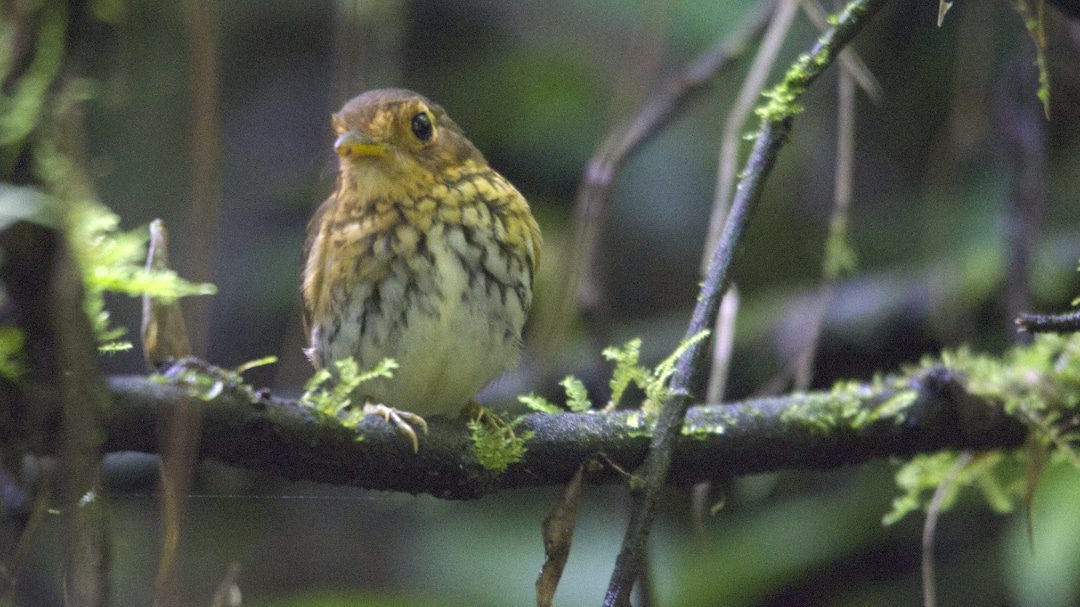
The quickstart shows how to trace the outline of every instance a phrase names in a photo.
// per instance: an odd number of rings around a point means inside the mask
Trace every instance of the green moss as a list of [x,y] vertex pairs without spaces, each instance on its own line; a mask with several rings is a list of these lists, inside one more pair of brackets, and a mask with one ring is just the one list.
[[18,380],[26,371],[24,349],[25,335],[18,327],[6,324],[0,324],[0,377],[10,380]]
[[976,354],[965,348],[945,352],[937,359],[925,358],[919,368],[943,365],[962,376],[968,391],[1002,407],[1005,412],[1028,424],[1031,429],[1031,439],[1025,451],[983,453],[958,470],[953,470],[958,454],[942,453],[915,457],[897,471],[897,484],[901,491],[883,520],[887,524],[899,520],[911,512],[925,508],[936,488],[951,477],[952,482],[942,503],[943,512],[953,504],[959,492],[966,488],[976,490],[991,508],[998,512],[1010,512],[1031,492],[1039,468],[1044,457],[1032,453],[1050,453],[1045,459],[1052,465],[1066,462],[1080,469],[1080,457],[1075,446],[1080,437],[1072,428],[1076,410],[1080,407],[1080,335],[1038,335],[1031,346],[1014,348],[1001,357]]
[[588,397],[587,389],[581,380],[569,374],[558,384],[565,389],[567,397],[566,405],[572,412],[583,412],[591,409],[592,404]]
[[551,414],[562,412],[562,408],[543,397],[530,392],[528,395],[518,395],[518,401],[525,405],[531,410],[542,413]]
[[826,434],[838,427],[851,426],[853,421],[863,412],[863,404],[869,393],[863,385],[856,382],[838,382],[829,393],[811,393],[799,395],[794,404],[785,410],[780,416],[780,421],[785,424],[802,426],[815,433]]
[[198,360],[189,358],[175,365],[162,374],[153,374],[150,378],[161,383],[182,387],[190,397],[205,401],[211,401],[227,391],[239,394],[253,404],[259,400],[254,388],[243,379],[242,373],[256,367],[274,363],[278,360],[274,355],[245,363],[233,369],[220,368]]
[[324,368],[315,373],[306,383],[304,393],[299,400],[301,404],[323,415],[340,421],[342,425],[351,428],[356,428],[365,416],[363,409],[364,403],[353,403],[355,390],[363,383],[380,378],[388,379],[393,377],[393,372],[398,366],[395,360],[388,358],[384,359],[371,370],[361,371],[353,357],[335,361],[334,372]]
[[618,406],[626,389],[632,384],[640,386],[648,381],[649,369],[639,364],[642,342],[640,338],[635,338],[626,343],[622,348],[610,347],[603,350],[602,355],[605,359],[616,363],[609,384],[611,391],[611,397],[605,410],[612,410]]
[[963,455],[953,452],[941,452],[933,454],[916,456],[898,470],[896,474],[896,482],[902,493],[893,500],[890,511],[883,516],[883,523],[887,525],[895,523],[910,513],[926,509],[934,493],[942,483],[949,482],[941,502],[941,511],[950,510],[966,487],[975,489],[996,513],[1012,512],[1026,493],[1023,458],[1019,453],[989,452],[974,458],[958,469],[958,459]]
[[495,426],[476,420],[469,422],[470,437],[472,441],[474,454],[478,462],[486,469],[497,475],[505,471],[507,467],[520,461],[527,450],[524,444],[534,436],[534,432],[527,432],[519,436],[515,435],[512,430],[513,426],[518,425],[516,421],[508,426]]
[[647,437],[651,435],[652,422],[647,419],[647,415],[641,411],[634,411],[627,416],[626,423],[628,429],[627,436],[631,438]]
[[692,437],[699,440],[703,440],[715,436],[721,435],[725,433],[725,425],[721,423],[707,423],[687,421],[681,429],[681,435]]
[[859,429],[876,421],[890,419],[895,423],[900,423],[904,420],[907,409],[916,402],[918,395],[915,390],[910,389],[897,392],[882,403],[872,409],[863,408],[850,420],[852,428]]
[[762,94],[768,101],[754,110],[764,123],[776,123],[801,113],[804,108],[795,102],[804,93],[810,82],[820,74],[832,61],[837,51],[832,35],[841,26],[867,10],[866,2],[851,2],[839,15],[829,16],[828,21],[834,28],[820,38],[813,52],[801,54],[786,73],[781,82]]

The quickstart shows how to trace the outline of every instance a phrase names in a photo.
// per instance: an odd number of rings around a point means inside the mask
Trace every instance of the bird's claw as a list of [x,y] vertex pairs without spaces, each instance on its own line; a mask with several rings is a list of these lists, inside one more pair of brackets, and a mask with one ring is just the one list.
[[393,424],[399,434],[404,436],[412,442],[414,453],[418,452],[419,446],[418,437],[412,425],[420,426],[426,436],[428,429],[427,422],[419,415],[406,411],[397,409],[381,404],[365,403],[363,410],[365,415],[378,415],[388,422]]
[[473,401],[468,404],[463,411],[462,414],[472,421],[505,433],[506,437],[511,440],[516,440],[516,436],[511,425],[506,422],[501,418],[490,410]]

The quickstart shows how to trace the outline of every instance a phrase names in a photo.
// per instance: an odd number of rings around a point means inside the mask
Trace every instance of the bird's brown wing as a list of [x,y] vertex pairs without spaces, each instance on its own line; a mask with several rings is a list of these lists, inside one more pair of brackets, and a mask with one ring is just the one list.
[[303,302],[303,318],[305,337],[310,336],[313,313],[319,304],[318,300],[322,291],[323,271],[323,265],[320,260],[322,253],[320,234],[324,217],[336,201],[336,193],[322,203],[315,212],[307,226],[301,268],[301,295]]

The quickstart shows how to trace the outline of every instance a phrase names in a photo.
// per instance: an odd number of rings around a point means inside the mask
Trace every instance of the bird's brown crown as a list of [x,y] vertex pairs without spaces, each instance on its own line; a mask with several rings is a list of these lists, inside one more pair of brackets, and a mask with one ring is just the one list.
[[341,159],[341,171],[346,174],[377,170],[390,179],[415,178],[426,172],[438,174],[471,160],[479,164],[485,163],[483,156],[465,137],[462,132],[441,107],[418,94],[404,89],[381,89],[364,93],[348,101],[332,118],[332,124],[338,137],[335,147]]

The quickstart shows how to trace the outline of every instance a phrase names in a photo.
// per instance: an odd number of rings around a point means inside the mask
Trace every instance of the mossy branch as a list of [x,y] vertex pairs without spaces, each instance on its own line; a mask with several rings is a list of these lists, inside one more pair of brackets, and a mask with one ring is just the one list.
[[[227,388],[201,405],[202,429],[199,456],[238,467],[272,472],[291,479],[430,495],[451,499],[472,499],[503,489],[567,483],[582,463],[594,458],[605,465],[586,479],[592,483],[625,482],[624,471],[636,469],[644,459],[652,433],[633,411],[525,415],[515,429],[519,434],[532,433],[521,460],[497,475],[478,463],[465,420],[431,417],[429,434],[422,436],[418,453],[378,416],[368,416],[352,430],[296,402],[242,389]],[[1023,444],[1028,427],[1006,414],[994,395],[975,396],[962,374],[937,364],[892,381],[850,385],[837,390],[690,408],[681,437],[676,442],[668,484],[686,486],[704,480],[787,469],[825,469],[886,457],[950,449],[1010,448]],[[185,388],[138,376],[111,377],[108,384],[113,404],[102,420],[105,451],[158,452],[163,419],[188,396]],[[47,435],[34,443],[44,450],[58,443]],[[55,419],[43,425],[47,434],[56,432]]]

